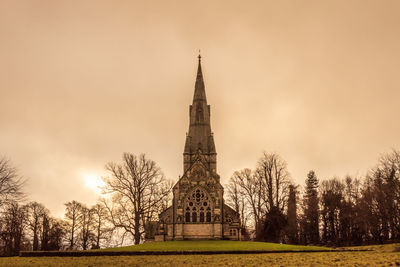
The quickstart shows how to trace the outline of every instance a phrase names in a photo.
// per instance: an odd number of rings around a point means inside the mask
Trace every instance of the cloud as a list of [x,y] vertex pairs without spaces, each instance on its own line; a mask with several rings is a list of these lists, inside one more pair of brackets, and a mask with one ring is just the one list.
[[98,196],[86,186],[81,172],[104,173],[104,165],[110,161],[120,161],[123,152],[145,153],[160,165],[167,177],[175,180],[182,171],[182,156],[185,134],[188,128],[188,107],[193,96],[197,50],[201,49],[208,102],[211,106],[211,117],[218,155],[218,170],[224,184],[235,170],[246,167],[253,168],[264,150],[277,152],[287,160],[295,182],[302,183],[311,168],[322,178],[351,173],[362,173],[375,164],[379,154],[398,146],[399,83],[397,71],[400,67],[400,38],[396,31],[399,22],[397,1],[387,1],[383,4],[370,1],[339,2],[335,1],[253,1],[247,4],[242,1],[163,2],[157,1],[135,2],[79,1],[57,2],[3,1],[0,5],[0,94],[0,152],[11,159],[25,177],[29,178],[28,191],[32,199],[42,202],[60,217],[63,213],[63,203],[73,199],[91,204]]

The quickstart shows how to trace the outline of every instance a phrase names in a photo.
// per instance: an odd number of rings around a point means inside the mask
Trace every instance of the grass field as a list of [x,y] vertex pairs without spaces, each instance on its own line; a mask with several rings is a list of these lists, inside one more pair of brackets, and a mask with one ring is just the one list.
[[238,241],[224,241],[178,241],[156,242],[142,244],[134,246],[121,247],[117,248],[104,249],[104,250],[119,251],[188,251],[213,251],[220,250],[218,251],[247,250],[270,250],[274,251],[285,250],[324,250],[328,249],[324,247],[310,246],[301,246],[282,244],[268,243],[264,242]]
[[115,267],[120,266],[197,266],[400,266],[400,244],[365,247],[361,248],[372,248],[376,251],[360,252],[341,252],[297,253],[273,254],[222,255],[191,255],[169,256],[122,256],[84,257],[55,257],[33,258],[21,258],[17,257],[9,258],[0,258],[0,266],[95,266],[111,266]]

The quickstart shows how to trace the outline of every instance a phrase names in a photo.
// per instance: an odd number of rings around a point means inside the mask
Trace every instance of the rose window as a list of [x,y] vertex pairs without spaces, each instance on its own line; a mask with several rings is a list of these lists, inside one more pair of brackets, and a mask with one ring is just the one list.
[[202,223],[207,222],[211,222],[211,217],[212,217],[210,205],[210,200],[207,193],[200,189],[196,189],[196,190],[189,194],[186,200],[185,211],[185,222],[191,222],[195,223],[199,222]]

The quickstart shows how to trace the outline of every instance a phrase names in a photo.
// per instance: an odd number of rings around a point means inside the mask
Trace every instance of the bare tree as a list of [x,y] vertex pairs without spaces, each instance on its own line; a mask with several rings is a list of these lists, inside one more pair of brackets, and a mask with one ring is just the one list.
[[39,242],[41,234],[43,231],[43,227],[46,226],[46,225],[48,218],[49,211],[41,204],[37,202],[31,202],[26,205],[26,209],[27,223],[29,229],[32,234],[32,248],[34,251],[39,250]]
[[277,154],[273,153],[271,154],[264,152],[263,156],[259,159],[256,170],[256,175],[263,181],[266,191],[264,195],[264,202],[267,213],[273,208],[277,208],[282,211],[286,208],[289,192],[290,179],[290,175],[287,169],[287,163]]
[[231,176],[230,182],[227,186],[227,204],[232,206],[236,212],[240,215],[241,225],[242,227],[246,227],[247,215],[247,201],[245,201],[245,197],[242,189],[239,184],[234,181]]
[[2,243],[0,254],[4,256],[13,256],[17,255],[21,249],[22,244],[24,237],[24,228],[26,215],[26,211],[25,207],[20,206],[17,202],[9,202],[4,209],[1,214],[0,221],[0,243]]
[[81,224],[81,216],[82,204],[76,201],[72,201],[65,203],[66,208],[65,219],[66,223],[67,221],[67,225],[68,237],[67,237],[69,245],[69,249],[74,249],[76,245],[77,241],[76,235],[79,228]]
[[393,150],[393,151],[382,156],[379,162],[378,170],[381,172],[384,183],[384,193],[385,199],[383,204],[386,211],[387,222],[388,226],[387,226],[389,234],[388,235],[389,239],[396,240],[400,239],[400,150]]
[[382,243],[387,241],[400,239],[400,151],[394,150],[391,152],[380,157],[378,165],[370,171],[364,184],[362,192],[362,197],[361,202],[363,206],[363,212],[367,220],[364,220],[366,229],[368,234],[374,242]]
[[18,175],[16,169],[12,166],[8,160],[4,158],[0,158],[0,207],[2,207],[6,204],[15,201],[21,201],[25,196],[22,190],[24,184],[24,180]]
[[111,173],[112,176],[104,179],[106,185],[103,192],[113,195],[111,201],[105,202],[110,213],[111,221],[116,228],[123,229],[123,236],[130,235],[133,239],[135,244],[139,244],[145,233],[145,227],[150,220],[155,220],[161,205],[165,203],[165,199],[170,195],[171,187],[171,183],[166,181],[160,169],[155,162],[146,158],[144,154],[138,157],[132,154],[124,153],[122,164],[108,163],[105,168]]
[[284,210],[286,209],[289,195],[290,177],[287,167],[287,163],[278,155],[274,153],[271,154],[264,152],[263,156],[259,159],[255,173],[256,179],[260,181],[265,189],[264,188],[262,196],[263,198],[263,204],[265,213],[263,215],[263,227],[261,231],[257,233],[257,239],[272,242],[281,242],[281,233],[287,222],[286,217],[284,214]]
[[88,208],[84,205],[82,205],[80,211],[80,236],[81,246],[83,250],[89,249],[88,248],[88,246],[91,240],[94,237],[93,232],[94,223],[93,218],[93,210]]
[[91,247],[94,248],[99,249],[101,246],[101,241],[103,240],[107,241],[110,237],[111,232],[112,234],[112,229],[109,225],[109,214],[107,209],[104,204],[100,202],[95,205],[91,207],[93,214],[93,222],[94,245]]
[[246,227],[248,222],[248,217],[252,217],[254,220],[254,227],[255,229],[261,219],[260,215],[261,205],[261,188],[255,178],[250,169],[243,169],[243,170],[235,172],[230,179],[229,185],[227,186],[228,192],[228,203],[234,207],[235,211],[239,213],[241,217],[241,223],[243,227]]
[[170,205],[172,192],[171,190],[173,185],[172,181],[163,179],[161,183],[156,186],[149,186],[148,191],[148,195],[147,195],[144,207],[144,212],[142,218],[142,224],[144,227],[145,237],[153,237],[156,229],[156,222],[158,219],[158,215]]
[[22,189],[25,181],[18,175],[16,168],[13,167],[8,160],[4,158],[0,158],[0,250],[1,250],[0,254],[5,255],[17,255],[21,247],[24,236],[24,229],[26,213],[26,209],[17,203],[25,199],[25,195]]

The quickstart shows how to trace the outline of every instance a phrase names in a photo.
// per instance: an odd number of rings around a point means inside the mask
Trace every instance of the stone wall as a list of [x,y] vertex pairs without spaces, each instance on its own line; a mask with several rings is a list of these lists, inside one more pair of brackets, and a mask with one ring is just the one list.
[[[222,224],[194,223],[187,223],[183,224],[175,224],[175,228],[174,239],[190,239],[194,238],[205,239],[211,239],[215,238],[217,239],[222,238]],[[173,236],[172,235],[172,223],[167,226],[168,230],[168,236],[166,236],[166,240],[172,240]]]

